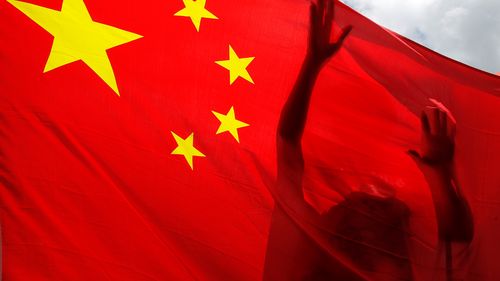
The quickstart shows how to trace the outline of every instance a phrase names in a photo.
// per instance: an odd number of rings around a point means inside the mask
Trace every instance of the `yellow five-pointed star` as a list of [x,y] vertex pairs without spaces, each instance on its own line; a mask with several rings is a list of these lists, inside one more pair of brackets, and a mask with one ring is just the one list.
[[231,46],[229,46],[229,59],[222,61],[216,61],[217,64],[229,70],[230,74],[230,84],[232,84],[239,76],[251,83],[254,84],[254,83],[249,73],[246,68],[247,68],[249,64],[253,61],[254,57],[240,58],[238,56],[235,52]]
[[202,18],[213,19],[218,19],[217,17],[205,8],[206,0],[183,0],[185,7],[173,15],[178,16],[190,17],[193,24],[198,32],[199,32],[201,22]]
[[249,124],[243,122],[236,119],[234,109],[234,107],[231,107],[229,111],[226,115],[213,111],[212,112],[217,118],[220,122],[221,123],[216,133],[217,134],[219,134],[225,132],[230,132],[230,133],[236,140],[239,144],[239,140],[238,129],[241,128],[249,126]]
[[171,132],[178,146],[174,150],[171,154],[176,155],[183,155],[186,160],[193,171],[193,157],[196,156],[201,157],[205,157],[205,155],[197,149],[195,148],[193,144],[194,140],[194,133],[192,133],[185,139],[183,139],[173,132]]
[[124,44],[142,37],[142,36],[107,25],[93,21],[83,1],[84,0],[63,0],[61,11],[54,10],[32,4],[14,0],[6,0],[52,35],[54,39],[50,54],[44,69],[44,73],[70,63],[81,60],[87,65],[110,87],[119,95],[118,89],[112,66],[107,55],[106,50],[119,45]]

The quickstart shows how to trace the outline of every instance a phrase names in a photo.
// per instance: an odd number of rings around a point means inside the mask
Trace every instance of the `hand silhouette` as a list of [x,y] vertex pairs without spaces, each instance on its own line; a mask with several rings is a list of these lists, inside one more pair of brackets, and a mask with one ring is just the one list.
[[307,58],[316,65],[320,66],[322,64],[338,51],[346,38],[352,29],[352,26],[343,27],[341,34],[335,42],[330,42],[330,37],[334,16],[334,0],[317,0],[317,3],[312,2],[310,9],[310,19],[309,42],[307,54]]
[[438,230],[440,239],[448,243],[453,241],[460,242],[470,242],[474,234],[474,221],[470,207],[466,199],[462,194],[460,183],[455,176],[455,172],[452,164],[454,155],[455,137],[455,120],[446,107],[436,100],[429,99],[435,105],[426,107],[421,116],[422,133],[421,142],[420,153],[413,150],[409,151],[410,155],[422,171],[428,182],[434,204],[437,217]]
[[454,152],[455,124],[450,114],[442,108],[437,106],[428,106],[422,113],[421,117],[422,135],[421,139],[420,154],[412,150],[410,152],[414,159],[419,162],[433,166],[450,166],[452,161]]

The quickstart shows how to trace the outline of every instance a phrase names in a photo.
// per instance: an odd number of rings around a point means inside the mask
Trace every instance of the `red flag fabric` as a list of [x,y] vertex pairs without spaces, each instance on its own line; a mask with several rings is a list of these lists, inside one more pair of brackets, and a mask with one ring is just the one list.
[[[0,146],[2,182],[0,192],[2,239],[2,275],[5,280],[261,280],[264,276],[274,204],[282,204],[293,231],[300,231],[360,280],[395,280],[392,270],[373,272],[362,266],[371,245],[357,246],[357,257],[347,257],[338,249],[349,245],[330,243],[321,228],[288,206],[287,195],[276,190],[276,133],[280,112],[296,78],[306,51],[309,10],[309,2],[301,1],[135,1],[32,0],[25,2],[10,0],[0,2],[0,59],[1,121]],[[413,280],[444,280],[447,271],[446,256],[451,255],[455,280],[498,280],[500,271],[496,263],[499,254],[500,168],[500,78],[443,57],[370,21],[338,2],[333,37],[347,24],[354,27],[339,53],[324,67],[315,86],[302,145],[305,164],[303,189],[310,206],[321,215],[338,206],[350,209],[334,186],[333,178],[345,183],[352,192],[366,193],[366,188],[385,186],[407,209],[406,250],[395,254],[408,262]],[[434,206],[425,177],[406,151],[417,148],[420,140],[419,114],[431,98],[440,102],[455,116],[457,128],[454,163],[463,193],[470,205],[474,219],[474,238],[469,244],[456,243],[443,252],[438,238]],[[332,220],[352,221],[353,213],[347,212]],[[369,222],[379,219],[366,210]]]

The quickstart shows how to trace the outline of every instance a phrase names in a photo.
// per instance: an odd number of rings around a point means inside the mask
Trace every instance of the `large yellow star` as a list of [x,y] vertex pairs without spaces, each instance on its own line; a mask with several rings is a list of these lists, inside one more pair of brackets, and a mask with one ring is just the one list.
[[193,24],[198,32],[199,32],[201,22],[202,18],[213,19],[218,19],[217,17],[205,8],[206,0],[183,0],[185,7],[173,15],[178,16],[190,17]]
[[188,163],[192,170],[193,170],[193,157],[196,156],[201,157],[205,157],[205,155],[197,149],[195,148],[193,144],[194,140],[194,133],[192,133],[185,139],[182,138],[173,132],[171,132],[178,146],[174,150],[171,154],[176,155],[183,155],[185,159]]
[[107,55],[106,50],[119,45],[124,44],[142,37],[142,36],[107,25],[93,21],[83,1],[84,0],[63,0],[61,11],[54,10],[32,4],[14,0],[6,0],[52,35],[54,39],[50,54],[44,69],[44,73],[70,63],[81,60],[88,66],[119,96],[119,93],[112,66]]
[[246,68],[247,68],[249,64],[253,61],[254,57],[240,58],[238,56],[229,44],[229,59],[222,61],[216,61],[217,64],[229,70],[230,74],[230,85],[239,77],[244,79],[253,84],[254,83],[249,73]]
[[217,118],[221,123],[216,133],[217,134],[219,134],[225,132],[230,132],[230,133],[236,140],[239,144],[239,140],[238,129],[241,128],[249,126],[249,124],[243,122],[236,119],[234,109],[234,107],[231,107],[229,111],[226,115],[213,111],[212,112]]

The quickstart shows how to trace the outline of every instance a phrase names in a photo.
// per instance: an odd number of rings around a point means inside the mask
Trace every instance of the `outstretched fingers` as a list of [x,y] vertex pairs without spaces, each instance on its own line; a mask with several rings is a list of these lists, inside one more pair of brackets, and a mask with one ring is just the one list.
[[453,115],[449,109],[442,103],[433,98],[429,98],[429,101],[435,105],[437,107],[443,112],[444,112],[446,116],[445,120],[447,120],[445,122],[447,133],[451,138],[454,138],[456,130],[456,121]]
[[342,45],[344,41],[352,30],[352,26],[350,25],[345,27],[342,30],[342,32],[335,43],[332,43],[329,50],[330,55],[332,55],[339,50]]
[[422,130],[424,134],[430,134],[430,124],[429,119],[425,110],[421,112],[421,124]]
[[455,137],[456,127],[455,122],[450,113],[446,111],[439,107],[431,106],[427,106],[421,115],[421,121],[422,129],[423,133],[431,135],[437,135],[446,136],[452,139]]
[[344,43],[343,42],[353,29],[352,25],[348,25],[342,29],[341,35],[339,37],[337,42],[340,44]]
[[325,2],[328,0],[317,0],[318,12],[318,17],[320,25],[323,25],[324,21],[325,13]]
[[317,4],[316,4],[313,2],[311,2],[310,9],[310,19],[309,17],[310,23],[310,27],[311,31],[316,31],[318,28],[319,27],[318,22],[318,9]]
[[431,121],[432,119],[431,126],[431,131],[433,135],[438,135],[441,130],[440,117],[440,112],[439,108],[435,107],[433,107],[432,110],[432,114]]
[[310,18],[309,43],[308,56],[320,65],[337,52],[343,44],[343,42],[349,34],[353,26],[348,26],[342,29],[340,36],[332,44],[330,41],[331,30],[333,25],[335,0],[317,0],[311,2],[310,9]]
[[448,115],[447,118],[449,118],[448,121],[448,133],[450,137],[450,138],[454,139],[456,135],[456,125],[455,120],[452,118],[453,117]]
[[411,149],[407,151],[407,153],[417,164],[421,165],[421,163],[423,160],[421,155],[417,150]]
[[427,106],[424,110],[423,114],[425,115],[427,129],[423,132],[431,135],[436,135],[439,133],[440,129],[440,113],[438,108],[434,106]]
[[326,34],[325,35],[328,41],[329,39],[332,27],[334,15],[334,1],[332,0],[327,0],[326,7],[325,18],[324,23],[325,29],[324,29]]
[[446,136],[448,133],[448,117],[446,112],[442,110],[439,110],[440,117],[439,120],[440,123],[439,134],[444,135]]

